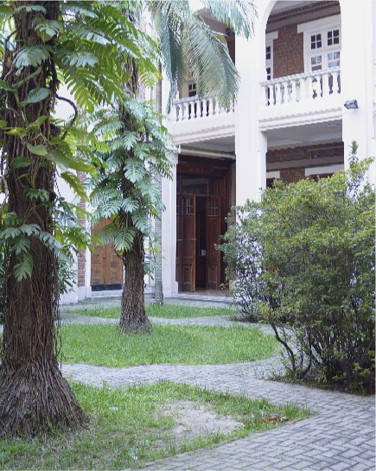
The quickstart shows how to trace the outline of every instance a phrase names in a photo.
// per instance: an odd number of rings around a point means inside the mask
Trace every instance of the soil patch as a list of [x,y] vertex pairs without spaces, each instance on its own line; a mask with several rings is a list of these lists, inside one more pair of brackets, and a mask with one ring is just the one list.
[[235,420],[233,417],[221,415],[215,411],[207,408],[197,402],[180,400],[171,402],[166,403],[163,413],[163,415],[173,417],[176,424],[171,431],[174,442],[178,444],[183,440],[192,439],[199,436],[222,434],[229,434],[235,429],[244,427],[243,423]]

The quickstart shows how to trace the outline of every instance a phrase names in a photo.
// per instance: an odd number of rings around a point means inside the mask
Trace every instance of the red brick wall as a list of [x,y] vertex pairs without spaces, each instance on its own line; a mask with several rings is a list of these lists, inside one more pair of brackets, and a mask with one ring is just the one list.
[[280,172],[280,179],[285,183],[292,183],[305,178],[305,169],[303,168],[293,168],[291,169],[282,169]]
[[[270,163],[276,164],[281,162],[280,175],[281,180],[287,183],[295,182],[305,177],[305,168],[314,167],[325,166],[330,164],[330,158],[336,158],[336,163],[338,163],[338,157],[344,155],[343,143],[337,143],[333,143],[298,147],[285,149],[271,150],[267,152],[267,168]],[[293,162],[310,159],[310,164],[303,166]],[[278,170],[278,165],[274,165],[272,170]],[[288,168],[283,168],[287,162],[289,163]]]
[[303,38],[303,33],[297,33],[297,24],[292,24],[281,27],[278,31],[278,39],[274,40],[274,58],[273,62],[274,74],[274,78],[297,74],[304,72]]

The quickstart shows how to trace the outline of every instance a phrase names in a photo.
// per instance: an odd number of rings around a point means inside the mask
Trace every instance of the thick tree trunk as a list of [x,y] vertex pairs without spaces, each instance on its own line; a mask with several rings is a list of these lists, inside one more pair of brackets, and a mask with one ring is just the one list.
[[[57,265],[55,255],[36,236],[29,236],[30,250],[33,260],[33,270],[31,276],[18,282],[14,274],[14,268],[19,261],[14,253],[8,254],[5,294],[6,299],[2,359],[0,370],[0,437],[22,436],[31,436],[50,431],[52,427],[72,427],[84,422],[84,415],[73,393],[60,371],[56,355],[56,335],[53,324],[58,318]],[[15,212],[24,224],[37,224],[41,230],[51,234],[52,228],[51,210],[54,198],[54,169],[45,159],[30,152],[26,145],[46,144],[50,138],[51,126],[48,118],[38,130],[22,138],[10,135],[4,135],[4,149],[7,162],[6,176],[9,190],[9,212]],[[18,88],[18,102],[11,91],[7,93],[7,106],[5,118],[10,127],[24,127],[41,116],[50,116],[56,93],[57,82],[53,61],[49,60],[43,63],[38,74],[36,68],[27,67],[18,75],[12,67],[13,57],[9,51],[8,60],[4,68],[2,77],[6,77],[8,83],[15,84],[26,78]],[[25,44],[41,41],[32,28],[32,19],[40,13],[21,11],[15,17],[17,50]],[[49,87],[51,95],[41,102],[27,105],[23,113],[19,102],[27,98],[29,91],[39,87]],[[51,21],[58,18],[59,2],[32,2],[47,9],[43,16]],[[39,200],[28,198],[26,191],[30,187],[46,190],[50,196],[50,204],[43,203]],[[31,163],[28,168],[14,168],[14,159],[21,156],[29,158]],[[17,7],[31,2],[19,1]],[[34,78],[28,78],[35,72]],[[53,47],[53,40],[48,44]]]
[[123,257],[125,270],[125,283],[123,288],[121,310],[121,316],[119,326],[120,332],[137,332],[144,333],[153,331],[152,326],[145,312],[144,295],[144,256],[143,235],[138,231],[134,238],[132,248],[124,253]]

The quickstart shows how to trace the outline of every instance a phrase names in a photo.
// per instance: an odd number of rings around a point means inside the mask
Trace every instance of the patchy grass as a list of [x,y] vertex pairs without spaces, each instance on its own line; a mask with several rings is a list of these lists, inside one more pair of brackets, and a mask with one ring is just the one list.
[[[128,468],[140,468],[150,461],[183,452],[245,436],[251,433],[273,428],[282,424],[308,417],[308,411],[290,405],[283,407],[274,406],[264,400],[252,400],[239,396],[209,392],[185,385],[164,382],[153,385],[121,389],[96,388],[77,383],[72,385],[77,396],[89,419],[87,427],[77,431],[65,434],[56,431],[51,438],[37,438],[29,440],[0,440],[0,469],[77,470],[85,469],[98,470],[114,470]],[[166,402],[173,400],[190,400],[214,410],[221,414],[231,416],[244,424],[244,428],[237,428],[228,435],[209,435],[198,437],[193,440],[175,441],[172,431],[174,424],[173,417],[167,417],[162,413]],[[280,416],[283,421],[274,421],[274,416]]]
[[84,363],[114,367],[120,367],[149,364],[218,364],[240,362],[261,359],[275,354],[279,348],[277,341],[271,335],[267,335],[256,329],[237,327],[226,328],[216,327],[164,325],[154,325],[154,334],[125,334],[119,333],[116,326],[107,324],[97,325],[85,325],[71,324],[62,326],[63,355],[62,361],[66,363]]
[[[180,305],[167,304],[160,306],[153,304],[146,304],[146,312],[148,316],[153,317],[176,319],[202,317],[222,315],[233,315],[237,312],[230,308],[203,307],[199,307]],[[86,316],[106,318],[113,318],[120,319],[120,307],[104,308],[89,308],[76,309],[64,312],[66,315],[73,314],[86,315]]]

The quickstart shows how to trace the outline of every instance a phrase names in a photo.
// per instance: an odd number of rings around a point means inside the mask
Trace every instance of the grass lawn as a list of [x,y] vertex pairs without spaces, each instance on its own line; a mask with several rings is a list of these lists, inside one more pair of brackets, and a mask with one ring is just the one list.
[[114,367],[120,367],[149,364],[218,364],[239,362],[260,359],[273,355],[278,351],[279,347],[273,336],[265,334],[256,329],[237,327],[225,328],[221,327],[162,325],[154,325],[154,334],[120,334],[115,325],[89,325],[70,324],[62,326],[63,355],[62,362],[69,363],[84,363]]
[[[146,304],[146,312],[148,316],[155,317],[176,319],[183,318],[188,318],[235,314],[237,311],[230,308],[196,307],[181,305],[166,304],[162,306],[160,306],[153,304]],[[97,309],[89,308],[73,309],[75,310],[66,311],[66,314],[77,314],[95,317],[110,318],[120,319],[120,307],[104,308],[95,308]]]
[[[275,427],[282,423],[273,421],[273,414],[278,414],[282,417],[291,420],[308,417],[308,411],[292,406],[276,407],[263,400],[254,401],[246,398],[208,392],[189,386],[164,382],[153,385],[120,389],[93,388],[79,383],[73,383],[73,388],[89,419],[87,426],[81,430],[64,434],[56,432],[52,438],[37,438],[30,440],[0,440],[0,469],[62,469],[76,469],[107,470],[142,467],[146,463],[150,461],[223,441],[245,436],[250,433]],[[175,400],[189,400],[204,405],[222,414],[231,416],[244,424],[244,428],[237,428],[227,436],[219,435],[206,435],[177,443],[172,432],[174,424],[173,418],[163,414],[166,403]]]

